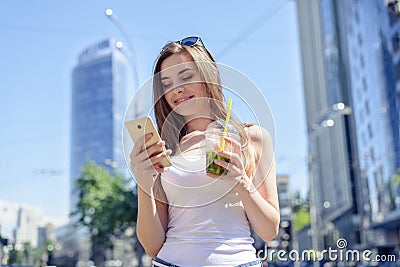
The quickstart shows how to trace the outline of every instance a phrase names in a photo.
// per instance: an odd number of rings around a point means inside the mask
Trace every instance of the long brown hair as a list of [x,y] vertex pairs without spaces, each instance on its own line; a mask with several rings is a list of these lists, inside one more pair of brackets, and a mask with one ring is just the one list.
[[[164,47],[161,52],[155,63],[153,81],[153,88],[154,108],[158,131],[162,138],[166,143],[166,147],[170,149],[175,153],[181,138],[187,134],[186,122],[183,116],[178,114],[172,110],[165,98],[160,76],[161,66],[163,61],[170,56],[179,53],[185,53],[192,58],[204,82],[208,98],[214,101],[210,101],[212,120],[225,120],[226,115],[225,100],[222,92],[221,79],[215,60],[209,51],[203,46],[199,45],[189,46],[181,45],[175,42],[171,42]],[[230,119],[238,131],[240,138],[242,155],[246,168],[246,173],[250,178],[255,170],[255,160],[253,155],[249,149],[249,143],[250,139],[244,125],[243,125],[233,118]]]

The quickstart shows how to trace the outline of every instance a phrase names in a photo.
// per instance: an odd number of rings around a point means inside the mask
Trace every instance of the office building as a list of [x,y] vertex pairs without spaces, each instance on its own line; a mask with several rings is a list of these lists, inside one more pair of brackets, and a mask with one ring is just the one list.
[[81,169],[89,159],[106,168],[111,172],[115,170],[126,175],[126,165],[123,157],[122,140],[123,118],[131,95],[128,91],[132,86],[132,74],[129,61],[117,46],[115,40],[108,39],[92,45],[82,51],[72,74],[72,90],[71,139],[71,193],[70,210],[74,210],[77,200],[77,194],[75,190],[75,181],[81,176]]
[[31,206],[26,205],[22,205],[18,211],[17,223],[14,235],[15,245],[22,245],[25,243],[30,243],[34,247],[38,247],[38,242],[39,236],[38,229],[43,223],[44,217],[43,211],[39,208]]
[[[369,23],[369,27],[374,26],[375,31],[365,31],[365,36],[371,38],[366,40],[367,47],[370,40],[378,40],[373,47],[377,59],[375,75],[369,75],[374,72],[368,72],[367,83],[367,89],[375,93],[370,101],[376,101],[372,105],[378,107],[370,110],[366,120],[375,118],[381,122],[380,127],[372,126],[370,131],[364,131],[364,138],[369,141],[363,152],[364,159],[359,161],[365,178],[368,182],[370,196],[375,199],[371,200],[369,212],[369,225],[371,229],[367,236],[368,241],[382,250],[390,252],[398,250],[400,246],[400,179],[399,175],[400,159],[399,117],[400,97],[400,22],[399,18],[389,12],[386,4],[382,1],[373,1],[376,8],[372,8],[372,3],[359,3],[361,13],[371,10],[367,15],[360,13],[360,22]],[[375,232],[380,234],[379,242],[376,242],[376,236]],[[371,24],[369,16],[373,16],[375,24]]]
[[55,226],[52,224],[50,223],[46,225],[38,228],[38,248],[40,248],[44,247],[48,244],[53,244],[53,247],[56,239],[55,236]]
[[72,221],[67,224],[57,228],[54,233],[55,237],[54,254],[54,261],[57,266],[85,266],[89,260],[91,255],[91,246],[90,235],[87,229],[82,227],[77,227]]
[[17,224],[18,215],[18,211],[20,207],[21,206],[16,203],[8,202],[0,200],[0,234],[3,238],[7,238],[10,242],[14,240],[14,231]]
[[359,207],[359,195],[360,187],[357,183],[359,174],[357,167],[357,145],[355,136],[354,119],[351,113],[351,92],[348,73],[349,66],[347,54],[346,29],[339,26],[347,23],[347,11],[341,9],[344,1],[297,0],[304,90],[308,136],[309,140],[309,166],[311,193],[310,208],[316,212],[312,219],[317,225],[313,232],[316,236],[313,246],[317,249],[335,245],[335,239],[345,237],[351,247],[360,244],[360,230],[358,217]]
[[311,204],[316,211],[315,221],[320,235],[315,239],[319,249],[334,244],[338,238],[345,238],[351,247],[380,247],[388,244],[388,236],[378,224],[396,208],[397,187],[391,178],[399,165],[399,123],[392,63],[392,57],[385,32],[390,32],[385,25],[388,12],[383,2],[378,0],[365,1],[327,0],[297,0],[301,44],[305,100],[307,109],[307,126],[309,138],[309,166],[312,195]]

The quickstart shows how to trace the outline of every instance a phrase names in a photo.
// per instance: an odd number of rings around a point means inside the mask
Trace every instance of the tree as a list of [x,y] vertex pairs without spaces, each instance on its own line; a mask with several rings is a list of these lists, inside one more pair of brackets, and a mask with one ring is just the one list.
[[306,226],[310,224],[309,202],[307,199],[303,199],[299,191],[297,191],[296,194],[294,206],[293,211],[294,209],[294,227],[295,231],[299,231],[305,227]]
[[294,215],[294,227],[297,232],[301,230],[305,227],[309,225],[310,225],[310,216],[309,211],[301,209],[297,211],[296,211]]
[[137,217],[137,198],[133,191],[129,186],[129,180],[118,174],[111,174],[105,169],[90,161],[84,166],[81,177],[76,182],[76,188],[79,198],[77,205],[71,216],[77,216],[78,224],[88,228],[91,236],[92,246],[92,258],[95,262],[97,266],[104,266],[105,256],[105,249],[112,248],[112,239],[121,237],[129,227],[134,227]]

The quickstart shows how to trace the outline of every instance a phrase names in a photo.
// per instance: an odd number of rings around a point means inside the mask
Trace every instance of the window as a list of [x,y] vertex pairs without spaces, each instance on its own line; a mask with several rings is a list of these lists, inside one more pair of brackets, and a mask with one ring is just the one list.
[[365,60],[363,55],[360,55],[360,64],[363,69],[365,66]]
[[367,81],[365,77],[362,78],[363,87],[364,91],[366,91],[368,87]]
[[358,100],[361,100],[362,98],[362,94],[361,89],[358,88],[357,91],[357,96]]
[[361,135],[362,144],[364,145],[368,142],[366,142],[365,134],[363,132]]
[[361,33],[357,33],[359,34],[357,36],[359,45],[362,46],[363,42],[363,41]]
[[397,33],[396,32],[392,38],[392,41],[393,53],[399,52],[398,51],[400,47],[399,44],[400,39],[399,41],[399,34]]
[[370,124],[368,124],[368,134],[370,139],[374,138],[373,137],[373,133],[372,128]]
[[365,109],[367,114],[370,114],[370,111],[369,102],[370,101],[366,100],[365,105]]
[[397,22],[397,18],[395,16],[392,12],[389,12],[390,24],[391,27],[393,27],[393,25]]
[[375,156],[373,148],[370,148],[370,157],[372,161],[375,161]]
[[363,114],[362,109],[360,109],[359,114],[359,119],[360,123],[363,123],[364,119],[363,121]]
[[360,17],[357,6],[355,9],[355,15],[354,13],[355,17],[355,20],[358,25],[360,21]]
[[400,61],[396,63],[395,69],[396,81],[399,81],[400,79]]

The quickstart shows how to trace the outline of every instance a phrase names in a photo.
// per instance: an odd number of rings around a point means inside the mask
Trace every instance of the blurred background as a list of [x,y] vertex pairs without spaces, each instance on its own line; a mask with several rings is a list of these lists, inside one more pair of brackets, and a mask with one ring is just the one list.
[[[2,0],[0,26],[0,68],[1,72],[0,111],[0,265],[29,266],[149,266],[150,260],[136,239],[135,230],[136,207],[135,184],[131,178],[124,159],[121,133],[126,109],[130,103],[135,107],[130,117],[141,116],[151,100],[149,95],[143,94],[131,101],[140,86],[150,78],[154,61],[164,43],[188,36],[200,36],[218,62],[233,67],[247,76],[260,88],[273,114],[276,130],[275,141],[281,221],[279,236],[266,244],[254,234],[256,249],[308,250],[319,251],[329,248],[339,248],[337,241],[345,239],[347,249],[370,250],[376,255],[386,255],[385,261],[372,263],[319,261],[320,265],[359,265],[396,266],[400,245],[400,139],[399,131],[400,79],[400,42],[399,3],[393,0],[312,0],[216,1],[187,2],[77,1],[60,2],[45,0],[32,1]],[[311,265],[310,262],[283,262],[271,257],[268,261],[270,266]],[[243,122],[254,122],[250,114],[242,113]]]

